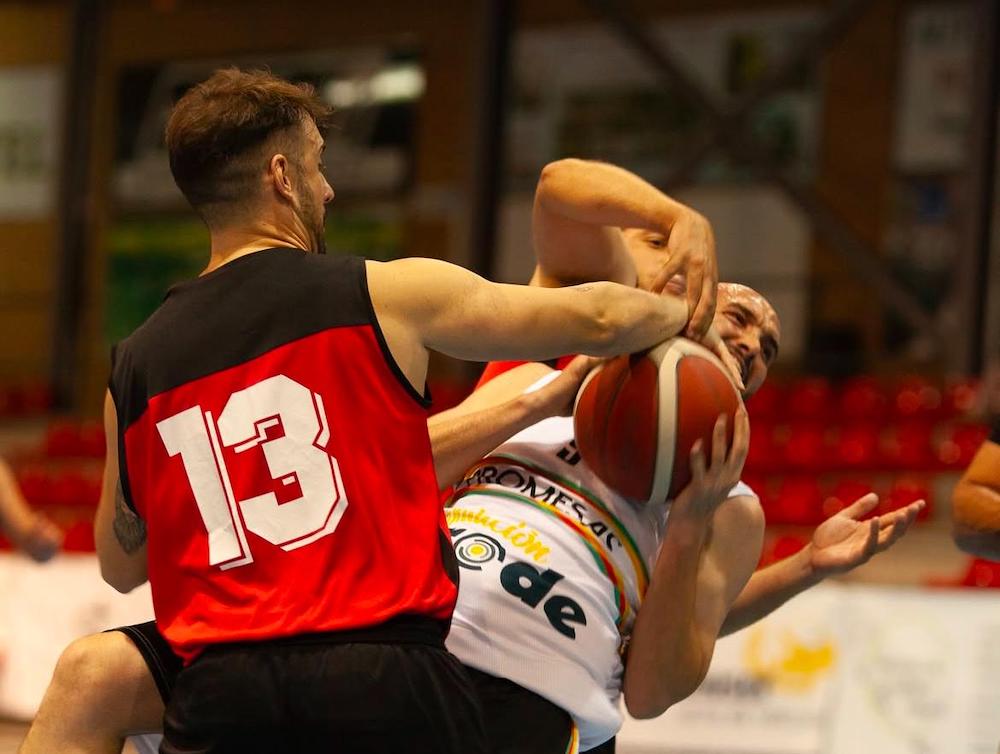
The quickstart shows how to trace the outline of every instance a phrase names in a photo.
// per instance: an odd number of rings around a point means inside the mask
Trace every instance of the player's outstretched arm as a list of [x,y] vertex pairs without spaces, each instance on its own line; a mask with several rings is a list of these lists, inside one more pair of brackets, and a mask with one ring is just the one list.
[[674,296],[660,296],[614,283],[600,282],[558,289],[492,283],[461,267],[437,260],[413,258],[384,263],[368,262],[369,287],[375,311],[394,355],[403,362],[425,357],[417,352],[427,348],[466,360],[487,361],[497,359],[541,360],[576,353],[601,356],[637,351],[653,345],[679,332],[688,319],[687,304]]
[[707,673],[719,631],[732,603],[749,578],[758,559],[763,528],[763,515],[758,501],[751,497],[729,497],[730,490],[738,481],[747,450],[749,433],[745,410],[737,418],[733,447],[728,457],[724,458],[725,440],[718,424],[713,442],[713,459],[708,470],[693,449],[692,456],[693,482],[674,500],[661,549],[642,605],[634,625],[626,666],[623,688],[626,707],[634,717],[644,718],[657,716],[695,691]]
[[718,278],[714,239],[710,224],[703,216],[671,198],[635,174],[611,164],[577,159],[564,159],[548,164],[542,171],[536,191],[533,215],[533,238],[537,261],[533,284],[556,287],[590,281],[607,280],[634,286],[637,280],[635,264],[625,245],[621,228],[643,229],[656,236],[655,243],[662,244],[669,263],[652,289],[658,293],[676,272],[686,274],[689,310],[693,313],[690,334],[698,336],[709,326],[714,313]]
[[119,591],[125,593],[147,581],[146,538],[145,522],[126,504],[121,486],[119,472],[117,415],[110,391],[105,394],[104,423],[106,442],[106,455],[101,496],[95,518],[95,542],[102,575],[105,581]]
[[[569,413],[580,385],[587,374],[599,361],[589,357],[577,357],[560,373],[538,362],[526,363],[500,375],[478,389],[458,406],[430,417],[428,425],[439,486],[444,489],[460,481],[466,470],[516,433],[546,418]],[[550,380],[531,392],[525,391],[550,374]]]
[[1000,560],[1000,443],[1000,425],[991,439],[984,442],[955,487],[952,498],[953,506],[953,535],[956,545],[965,552],[982,557]]
[[797,553],[768,567],[755,572],[733,605],[722,628],[723,635],[735,632],[763,618],[792,598],[831,575],[847,572],[868,561],[876,554],[889,548],[904,535],[926,502],[920,500],[891,513],[865,521],[860,521],[878,505],[878,496],[869,493],[829,518],[816,529],[809,544]]
[[38,562],[43,562],[51,558],[58,550],[62,541],[62,533],[50,520],[41,514],[31,510],[20,489],[12,471],[4,460],[0,457],[0,528],[15,547],[21,550]]

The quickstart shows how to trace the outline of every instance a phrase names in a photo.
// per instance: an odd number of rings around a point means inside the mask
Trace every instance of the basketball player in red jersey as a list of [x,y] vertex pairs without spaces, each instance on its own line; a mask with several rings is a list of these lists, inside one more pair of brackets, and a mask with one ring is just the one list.
[[[155,730],[164,710],[159,694],[168,697],[176,660],[152,631],[130,632],[131,641],[118,631],[80,639],[64,653],[24,752],[48,751],[87,752],[117,751],[124,733]],[[611,276],[613,267],[634,283],[639,266],[649,269],[665,251],[668,232],[674,230],[673,244],[686,237],[706,237],[710,230],[701,217],[663,196],[631,174],[608,166],[574,161],[551,165],[543,179],[543,192],[573,184],[575,180],[553,182],[566,167],[590,176],[578,198],[563,198],[555,211],[536,206],[538,265],[534,283],[560,284],[559,271],[570,266],[553,246],[560,237],[552,225],[560,223],[583,257],[575,269],[583,280]],[[724,630],[735,630],[759,617],[824,575],[855,567],[904,531],[908,520],[879,523],[879,532],[856,520],[873,506],[870,500],[862,500],[821,526],[806,551],[753,577],[726,617]],[[495,399],[432,419],[432,436],[438,475],[442,481],[461,478],[472,456],[474,461],[520,430],[558,412],[569,403],[588,366],[579,361],[568,366],[561,377],[540,390],[499,401]],[[725,298],[715,323],[734,353],[741,355],[741,369],[751,390],[760,384],[775,353],[768,347],[761,349],[762,311],[755,306],[763,299],[752,297],[729,310]],[[497,380],[474,393],[473,400],[486,399],[500,384]],[[622,233],[611,222],[644,228]],[[626,194],[601,193],[605,184]],[[564,216],[547,223],[548,210]],[[620,258],[622,249],[637,261]],[[638,196],[643,200],[632,204],[628,196]],[[588,206],[587,193],[598,195]],[[538,197],[548,204],[554,197]]]
[[457,572],[438,495],[426,422],[425,377],[429,348],[460,358],[545,358],[570,351],[601,355],[634,351],[678,332],[690,321],[685,301],[606,282],[557,291],[492,284],[460,268],[436,260],[410,259],[382,264],[309,253],[323,250],[324,205],[334,197],[322,171],[323,135],[330,111],[309,90],[264,73],[221,70],[183,96],[170,114],[165,138],[175,181],[211,231],[211,258],[202,276],[174,287],[158,310],[114,351],[104,419],[108,442],[104,489],[94,525],[102,575],[123,592],[149,579],[158,626],[184,665],[164,716],[163,752],[314,751],[332,744],[345,751],[484,752],[477,705],[460,665],[442,646],[457,594]]

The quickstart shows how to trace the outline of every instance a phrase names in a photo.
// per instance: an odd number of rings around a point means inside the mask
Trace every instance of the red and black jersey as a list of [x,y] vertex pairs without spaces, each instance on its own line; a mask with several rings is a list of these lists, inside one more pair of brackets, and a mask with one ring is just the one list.
[[[480,377],[475,387],[476,390],[501,374],[528,363],[534,363],[527,361],[507,360],[509,361],[494,361],[488,363]],[[547,361],[541,362],[554,369],[559,370],[563,370],[572,361],[575,356],[570,355]]]
[[409,383],[390,354],[372,308],[363,258],[312,255],[295,249],[279,248],[252,253],[171,289],[160,308],[113,352],[111,389],[118,415],[121,482],[125,499],[147,523],[149,574],[158,626],[175,651],[188,662],[209,644],[371,628],[399,616],[421,616],[448,624],[457,595],[457,570],[438,494],[426,422],[428,402]]

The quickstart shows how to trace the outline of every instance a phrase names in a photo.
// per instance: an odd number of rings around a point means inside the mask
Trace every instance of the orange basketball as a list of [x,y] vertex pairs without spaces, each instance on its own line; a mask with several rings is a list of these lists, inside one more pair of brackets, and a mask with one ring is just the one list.
[[707,461],[711,456],[712,430],[720,413],[729,416],[727,445],[732,446],[734,417],[742,401],[721,360],[706,348],[686,338],[675,337],[645,352],[617,357],[597,368],[586,378],[579,391],[574,410],[576,444],[583,458],[598,477],[610,487],[627,498],[645,503],[672,499],[691,481],[690,454],[692,446],[699,437],[703,440]]

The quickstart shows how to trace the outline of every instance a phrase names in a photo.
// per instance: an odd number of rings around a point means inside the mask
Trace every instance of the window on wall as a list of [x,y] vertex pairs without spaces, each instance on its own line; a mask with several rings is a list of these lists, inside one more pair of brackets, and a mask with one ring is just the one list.
[[217,68],[232,65],[247,68],[266,68],[287,79],[312,83],[321,97],[336,109],[336,125],[326,136],[325,171],[337,197],[328,210],[327,245],[331,252],[359,254],[374,259],[390,259],[402,255],[402,202],[411,188],[413,173],[413,145],[417,108],[425,87],[425,73],[418,54],[407,48],[371,47],[290,55],[263,55],[240,59],[189,61],[123,69],[119,79],[115,162],[113,172],[113,216],[109,235],[106,334],[112,342],[133,331],[156,307],[171,284],[197,274],[206,264],[208,233],[187,205],[172,179],[162,136],[171,105],[192,85],[208,77]]

